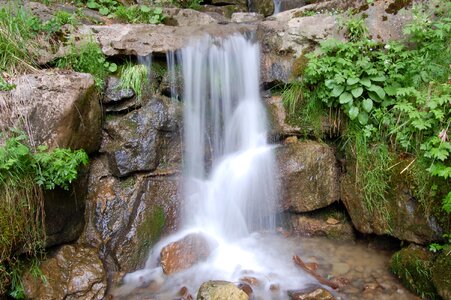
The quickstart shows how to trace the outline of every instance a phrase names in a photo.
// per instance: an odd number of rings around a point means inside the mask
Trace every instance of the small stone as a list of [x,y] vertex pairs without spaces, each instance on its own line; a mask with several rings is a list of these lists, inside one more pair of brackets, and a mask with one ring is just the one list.
[[313,288],[308,288],[303,290],[289,291],[288,292],[288,296],[289,294],[291,300],[335,300],[336,298],[328,291],[322,288],[318,287],[311,287]]
[[202,284],[198,291],[197,300],[248,300],[249,296],[245,292],[241,290],[232,283],[225,281],[209,281]]
[[238,286],[238,288],[245,292],[249,297],[252,295],[253,291],[252,287],[249,284],[245,283],[239,283]]
[[349,272],[350,268],[348,264],[344,263],[338,263],[334,264],[332,269],[332,273],[340,275],[343,275]]
[[298,140],[299,139],[295,136],[289,136],[291,137],[287,137],[284,142],[284,144],[289,144],[296,143]]
[[318,264],[314,262],[307,262],[309,263],[305,263],[305,266],[310,270],[314,272],[315,271],[318,269]]
[[276,283],[272,283],[269,288],[272,292],[276,292],[280,291],[280,285]]
[[332,225],[336,225],[340,223],[340,221],[334,218],[330,217],[326,220],[326,221],[327,224]]
[[252,286],[253,286],[257,287],[261,285],[261,283],[257,278],[253,277],[243,277],[239,279],[241,280],[240,281],[248,284]]

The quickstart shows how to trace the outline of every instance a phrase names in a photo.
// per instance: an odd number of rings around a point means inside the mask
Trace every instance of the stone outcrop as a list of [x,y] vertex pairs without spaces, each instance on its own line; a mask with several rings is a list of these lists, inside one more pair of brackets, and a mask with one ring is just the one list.
[[312,141],[306,141],[298,142],[297,141],[281,146],[276,149],[276,154],[279,165],[279,173],[282,192],[282,209],[288,209],[293,212],[303,212],[315,210],[329,205],[334,202],[339,200],[340,196],[339,187],[339,172],[333,150],[327,145]]
[[137,174],[124,179],[119,179],[111,175],[108,166],[108,162],[106,156],[101,156],[92,162],[87,203],[86,227],[79,242],[88,244],[99,249],[100,256],[105,263],[108,273],[117,271],[130,272],[142,267],[152,244],[156,242],[162,233],[169,233],[175,230],[180,209],[179,190],[179,179],[176,171],[169,169],[160,169],[152,173],[144,174]]
[[169,51],[174,51],[182,48],[188,45],[193,38],[200,38],[207,34],[215,36],[226,36],[236,33],[250,32],[254,29],[248,25],[243,25],[232,23],[225,25],[214,24],[191,26],[182,26],[178,27],[172,26],[140,24],[138,25],[124,24],[115,24],[107,26],[84,26],[80,27],[78,34],[84,36],[95,36],[101,46],[103,53],[108,56],[126,55],[141,56],[158,53],[164,54]]
[[330,239],[341,240],[355,240],[355,235],[353,227],[350,221],[343,214],[339,214],[339,218],[335,218],[337,215],[331,216],[316,214],[311,215],[304,214],[300,215],[291,215],[291,221],[294,232],[299,235],[313,237],[323,236]]
[[390,190],[385,195],[385,200],[382,200],[377,208],[370,209],[366,203],[364,197],[364,193],[360,185],[355,182],[355,166],[351,164],[347,167],[347,174],[342,177],[341,184],[341,190],[342,200],[347,210],[356,229],[363,233],[373,233],[381,235],[387,234],[395,237],[399,239],[422,244],[426,244],[434,240],[440,239],[442,230],[434,216],[426,214],[423,208],[413,194],[409,177],[400,174],[402,168],[398,170],[399,166],[408,164],[408,161],[398,165],[395,170],[396,174],[387,184]]
[[202,284],[198,291],[197,300],[248,300],[249,296],[245,292],[241,290],[232,283],[225,281],[209,281]]
[[264,15],[265,17],[273,14],[275,10],[274,4],[274,0],[250,0],[249,3],[249,11],[258,13]]
[[105,134],[100,151],[107,153],[111,169],[114,175],[119,177],[123,177],[136,172],[153,171],[161,164],[167,164],[180,161],[180,151],[174,143],[177,143],[177,136],[180,125],[181,107],[179,102],[163,97],[158,98],[153,98],[143,105],[141,109],[133,111],[124,116],[112,116],[108,117],[104,126]]
[[105,272],[102,263],[94,249],[82,246],[65,245],[60,248],[50,255],[48,259],[41,264],[40,268],[45,279],[41,278],[35,278],[29,273],[25,275],[23,282],[25,294],[27,299],[53,300],[53,299],[84,300],[99,300],[103,299],[106,291],[106,281]]
[[51,148],[56,147],[76,149],[83,149],[89,152],[96,151],[100,145],[101,123],[101,115],[98,94],[95,89],[94,81],[91,75],[82,73],[54,71],[45,71],[40,73],[21,76],[10,81],[17,87],[9,92],[0,92],[0,129],[6,129],[10,127],[19,126],[18,120],[23,120],[32,143],[36,145],[45,144]]
[[189,234],[180,240],[169,244],[162,249],[160,255],[160,260],[163,271],[166,275],[170,275],[174,273],[182,271],[189,268],[195,264],[206,259],[209,255],[215,245],[215,243],[206,238],[204,235],[197,233]]

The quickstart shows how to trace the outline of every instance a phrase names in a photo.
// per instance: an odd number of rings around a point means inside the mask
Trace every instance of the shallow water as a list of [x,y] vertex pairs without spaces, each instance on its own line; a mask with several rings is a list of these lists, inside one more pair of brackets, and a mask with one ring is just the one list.
[[[196,265],[189,269],[166,277],[158,266],[147,269],[147,273],[131,273],[135,277],[131,282],[136,283],[139,276],[142,286],[130,285],[124,285],[113,293],[120,299],[178,299],[178,291],[184,287],[195,297],[197,290],[202,283],[209,280],[227,280],[237,284],[244,278],[255,278],[257,283],[253,286],[253,299],[289,299],[286,291],[302,289],[314,285],[321,286],[315,279],[306,273],[292,261],[293,255],[298,255],[306,263],[318,263],[318,268],[316,272],[324,278],[341,283],[341,287],[335,291],[325,286],[321,287],[328,289],[339,299],[389,299],[398,300],[419,299],[406,290],[394,276],[389,272],[389,261],[392,251],[375,249],[364,242],[343,242],[317,238],[284,237],[280,235],[266,234],[254,234],[239,241],[236,245],[228,243],[220,244],[207,260]],[[223,260],[224,256],[233,261]],[[279,288],[271,290],[271,286]]]

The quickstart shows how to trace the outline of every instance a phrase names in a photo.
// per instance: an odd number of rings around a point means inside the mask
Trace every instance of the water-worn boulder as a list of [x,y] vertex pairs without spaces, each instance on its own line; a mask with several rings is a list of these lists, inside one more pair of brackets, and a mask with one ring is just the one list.
[[101,114],[98,94],[95,88],[93,77],[89,74],[64,71],[45,71],[36,74],[24,75],[10,80],[17,87],[9,92],[0,92],[0,129],[5,130],[11,127],[22,125],[20,121],[24,122],[31,140],[34,145],[46,144],[50,147],[58,147],[76,149],[83,149],[89,152],[95,151],[100,147],[101,124]]
[[289,291],[288,294],[289,295],[291,300],[333,300],[337,299],[332,295],[332,293],[325,289],[317,286],[313,286],[308,288],[300,290]]
[[413,242],[420,244],[425,244],[441,238],[442,230],[434,216],[427,213],[424,208],[414,196],[414,188],[412,180],[408,174],[411,171],[401,173],[402,169],[411,161],[406,160],[397,162],[393,169],[395,175],[387,182],[388,190],[384,194],[385,200],[379,200],[378,208],[371,208],[364,199],[364,193],[361,186],[357,182],[355,171],[355,166],[352,162],[348,162],[347,168],[347,174],[344,175],[341,181],[341,199],[347,210],[356,229],[363,233],[372,233],[382,235],[388,234],[402,240]]
[[111,175],[106,157],[102,156],[92,162],[87,201],[86,227],[79,241],[99,249],[100,257],[104,262],[108,273],[116,271],[130,272],[143,267],[151,245],[156,242],[162,233],[169,233],[175,231],[180,208],[179,191],[179,181],[176,170],[168,169],[160,169],[152,173],[135,175],[124,179],[119,179]]
[[30,273],[26,274],[23,280],[25,294],[27,299],[54,300],[52,299],[85,300],[99,300],[103,299],[106,291],[106,282],[105,271],[95,249],[82,246],[64,245],[53,253],[41,264],[40,269],[45,279],[33,277]]
[[192,233],[179,240],[169,244],[162,249],[160,253],[160,260],[163,271],[166,275],[169,275],[189,268],[193,265],[207,258],[215,245],[215,243],[206,238],[204,235],[197,233]]
[[106,134],[102,144],[101,152],[106,152],[108,157],[113,174],[119,177],[123,177],[135,172],[152,171],[156,169],[159,164],[167,164],[174,160],[178,160],[181,158],[176,154],[180,152],[173,148],[171,152],[165,151],[170,143],[176,142],[180,121],[181,108],[180,102],[162,97],[151,99],[138,110],[133,111],[124,116],[112,116],[107,118],[104,128]]
[[282,209],[288,209],[293,212],[306,212],[325,207],[340,199],[339,184],[339,170],[336,163],[334,152],[328,145],[313,141],[306,141],[298,142],[296,141],[276,148],[276,154],[279,166],[279,173],[282,192]]
[[198,291],[197,300],[248,300],[249,296],[245,292],[241,290],[232,283],[225,281],[209,281],[202,284]]

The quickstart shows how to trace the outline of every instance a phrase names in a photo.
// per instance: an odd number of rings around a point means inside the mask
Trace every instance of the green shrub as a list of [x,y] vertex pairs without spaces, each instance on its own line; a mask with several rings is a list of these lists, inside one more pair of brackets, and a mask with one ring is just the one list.
[[56,65],[61,68],[70,68],[75,71],[89,73],[93,75],[97,87],[101,89],[103,87],[105,78],[109,73],[113,73],[117,71],[117,65],[114,63],[108,62],[99,45],[92,40],[81,45],[71,47],[69,53],[65,56],[57,60]]
[[162,22],[164,18],[162,9],[158,7],[153,9],[148,6],[144,5],[134,5],[132,6],[119,6],[114,13],[114,17],[126,23],[130,23],[134,24],[137,23],[141,23],[158,24]]
[[5,139],[4,143],[0,148],[0,271],[4,274],[0,274],[0,290],[5,288],[1,286],[10,283],[14,286],[12,297],[21,298],[20,279],[17,275],[21,264],[17,254],[23,254],[28,257],[35,258],[39,257],[43,250],[45,236],[44,223],[43,189],[53,189],[57,186],[68,190],[69,185],[77,176],[79,166],[88,164],[88,157],[83,150],[74,151],[57,148],[48,152],[46,147],[38,147],[37,151],[33,151],[26,145],[27,137],[19,132],[13,131],[11,137]]

